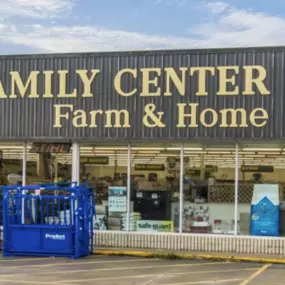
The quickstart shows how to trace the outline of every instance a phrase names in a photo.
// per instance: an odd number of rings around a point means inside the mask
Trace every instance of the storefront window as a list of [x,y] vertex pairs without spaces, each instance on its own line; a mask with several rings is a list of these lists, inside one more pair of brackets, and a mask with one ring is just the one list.
[[102,146],[98,145],[81,145],[81,178],[91,185],[96,193],[96,217],[95,228],[99,230],[111,230],[149,232],[173,232],[178,231],[179,223],[179,214],[175,208],[179,199],[179,180],[180,168],[179,163],[180,147],[168,147],[162,144],[147,145],[132,144],[130,158],[130,197],[129,218],[127,212],[128,172],[128,145],[107,145]]
[[285,158],[283,150],[277,145],[260,145],[249,143],[241,145],[240,158],[241,162],[239,166],[239,174],[240,178],[239,185],[238,205],[241,234],[253,236],[285,236],[284,221],[285,221],[284,208],[284,179],[285,175],[284,168]]
[[[127,208],[128,202],[127,198],[128,180],[128,145],[98,145],[87,144],[81,145],[80,154],[80,172],[81,182],[87,184],[93,188],[96,195],[96,217],[94,227],[98,230],[104,230],[123,231],[127,230]],[[132,221],[130,217],[130,226],[129,230],[133,230]],[[133,212],[133,204],[130,202],[130,211]],[[131,185],[131,197],[134,190],[133,185]]]
[[67,147],[60,147],[60,144],[55,144],[51,143],[47,144],[41,143],[28,143],[26,149],[26,184],[46,183],[69,182],[71,181],[72,149],[70,144],[61,144]]
[[180,153],[180,145],[168,146],[164,144],[155,144],[147,147],[144,145],[134,145],[132,151],[134,158],[132,162],[132,180],[136,190],[133,197],[134,211],[141,219],[137,222],[137,231],[144,232],[179,232],[179,187],[180,165],[179,161]]
[[[9,142],[7,143],[1,143],[0,146],[0,181],[1,185],[18,184],[22,182],[22,171],[23,147],[23,143],[13,143]],[[34,165],[31,163],[29,166],[29,170],[32,171],[34,170]]]
[[235,206],[235,159],[233,146],[202,146],[185,145],[184,152],[185,167],[184,172],[184,193],[183,216],[183,232],[188,233],[211,234],[234,234]]

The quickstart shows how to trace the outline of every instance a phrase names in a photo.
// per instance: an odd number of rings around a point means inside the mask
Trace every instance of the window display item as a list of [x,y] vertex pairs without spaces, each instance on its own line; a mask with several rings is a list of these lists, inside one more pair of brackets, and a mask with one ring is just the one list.
[[183,222],[183,232],[190,232],[191,227],[193,219],[192,216],[193,216],[193,212],[192,208],[188,208],[190,209],[184,209]]
[[121,230],[121,215],[120,213],[112,212],[114,213],[109,213],[108,216],[107,224],[108,226],[108,230],[119,231]]
[[[131,212],[130,214],[129,221],[130,225],[129,226],[129,230],[132,231],[136,231],[137,229],[137,221],[141,220],[141,214],[136,212]],[[127,231],[127,214],[125,213],[121,215],[121,228],[123,231]]]
[[209,208],[208,206],[204,206],[200,205],[202,206],[193,206],[192,210],[193,212],[192,219],[193,219],[191,227],[191,232],[194,233],[207,233],[211,231],[211,228],[209,220]]
[[96,214],[94,218],[94,224],[93,228],[96,230],[107,230],[108,226],[107,219],[108,221],[107,214],[107,209],[106,205],[97,205],[96,208]]
[[[227,232],[228,235],[234,235],[235,233],[235,220],[233,220],[232,219],[230,228]],[[239,235],[241,231],[240,228],[240,222],[238,219],[237,224],[237,235]]]
[[223,224],[222,220],[214,220],[214,224],[213,231],[211,231],[215,234],[224,234],[223,229]]
[[251,218],[250,231],[251,235],[256,236],[279,236],[279,209],[280,205],[279,196],[279,184],[255,184],[251,205]]
[[107,219],[106,215],[96,215],[94,221],[94,230],[107,230]]
[[157,182],[158,178],[158,175],[155,173],[149,173],[148,176],[148,181],[151,182]]
[[138,196],[137,194],[134,200],[134,211],[141,213],[142,219],[147,220],[171,220],[171,191],[157,191],[143,190],[139,190],[140,195]]
[[280,236],[284,237],[285,235],[285,201],[281,201],[280,204],[280,224],[279,222],[280,226]]
[[16,185],[21,184],[22,180],[22,175],[14,174],[12,173],[7,176],[7,181],[8,179],[9,184],[14,185]]
[[127,191],[126,187],[121,187],[111,186],[109,187],[108,188],[108,211],[111,212],[126,212],[127,208]]
[[137,221],[137,231],[142,232],[173,232],[174,230],[174,228],[173,221],[167,221],[149,220],[141,220]]

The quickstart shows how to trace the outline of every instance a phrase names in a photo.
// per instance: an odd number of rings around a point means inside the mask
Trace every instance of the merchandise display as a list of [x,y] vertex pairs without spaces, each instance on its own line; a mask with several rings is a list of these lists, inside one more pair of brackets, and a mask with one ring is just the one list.
[[[140,219],[141,221],[141,214],[136,212],[130,212],[129,223],[129,231],[137,231],[137,223]],[[121,215],[121,230],[123,231],[127,231],[127,214],[125,213]]]
[[[200,160],[209,158],[211,151],[202,151],[209,154],[200,157],[199,152],[189,151],[185,150],[183,180],[183,190],[180,186],[181,177],[180,151],[159,149],[133,150],[130,180],[128,181],[127,152],[114,149],[102,148],[100,155],[88,153],[88,158],[84,152],[81,161],[81,181],[91,187],[96,195],[97,211],[93,226],[97,230],[127,231],[127,190],[130,182],[130,204],[129,231],[155,231],[155,228],[167,232],[179,232],[180,191],[183,191],[182,232],[187,233],[227,235],[252,235],[285,236],[285,227],[283,222],[285,218],[285,207],[281,201],[285,201],[285,183],[270,183],[279,186],[279,201],[274,202],[271,197],[273,192],[266,187],[270,193],[257,202],[253,202],[256,197],[255,191],[256,185],[269,185],[264,183],[271,180],[266,177],[273,177],[272,181],[284,176],[281,170],[266,166],[252,167],[244,164],[240,169],[241,173],[238,188],[238,203],[237,212],[235,212],[235,190],[234,169],[221,168],[219,162],[214,165],[209,162],[203,164]],[[69,181],[71,170],[71,160],[63,159],[58,155],[32,154],[40,159],[30,162],[27,166],[27,181],[44,182],[50,179],[57,181]],[[7,184],[21,183],[21,160],[11,159],[4,155],[1,172],[3,180]],[[64,217],[61,210],[60,215],[55,219],[70,221],[68,216]],[[277,209],[268,219],[264,212],[271,213],[268,209]],[[199,162],[193,163],[193,155],[199,156]],[[47,216],[45,218],[47,223],[57,222]],[[260,222],[267,220],[268,223],[260,229]],[[234,218],[237,218],[237,229],[235,225]],[[137,159],[145,162],[137,163]],[[156,159],[160,163],[153,163]],[[114,157],[111,152],[117,153]],[[258,170],[266,172],[261,174]],[[227,155],[222,153],[217,155]]]
[[251,206],[251,220],[250,231],[251,235],[258,236],[279,236],[279,214],[280,206],[279,189],[279,185],[265,184],[255,184],[253,196]]

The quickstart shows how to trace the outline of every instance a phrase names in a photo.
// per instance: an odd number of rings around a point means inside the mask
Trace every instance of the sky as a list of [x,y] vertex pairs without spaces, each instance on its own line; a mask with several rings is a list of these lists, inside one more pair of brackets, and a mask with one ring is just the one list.
[[211,48],[226,47],[261,46],[285,45],[285,0],[228,0],[224,2],[208,0],[0,0],[0,54],[50,53],[73,52],[108,51],[159,49]]

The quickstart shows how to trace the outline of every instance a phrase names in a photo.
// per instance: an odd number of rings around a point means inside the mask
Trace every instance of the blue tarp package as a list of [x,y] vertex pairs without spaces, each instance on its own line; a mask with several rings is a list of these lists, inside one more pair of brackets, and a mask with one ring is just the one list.
[[93,252],[93,221],[95,213],[95,202],[93,189],[84,185],[78,185],[72,182],[72,185],[64,184],[41,184],[25,186],[9,186],[3,187],[3,256],[57,256],[75,258],[91,255]]

